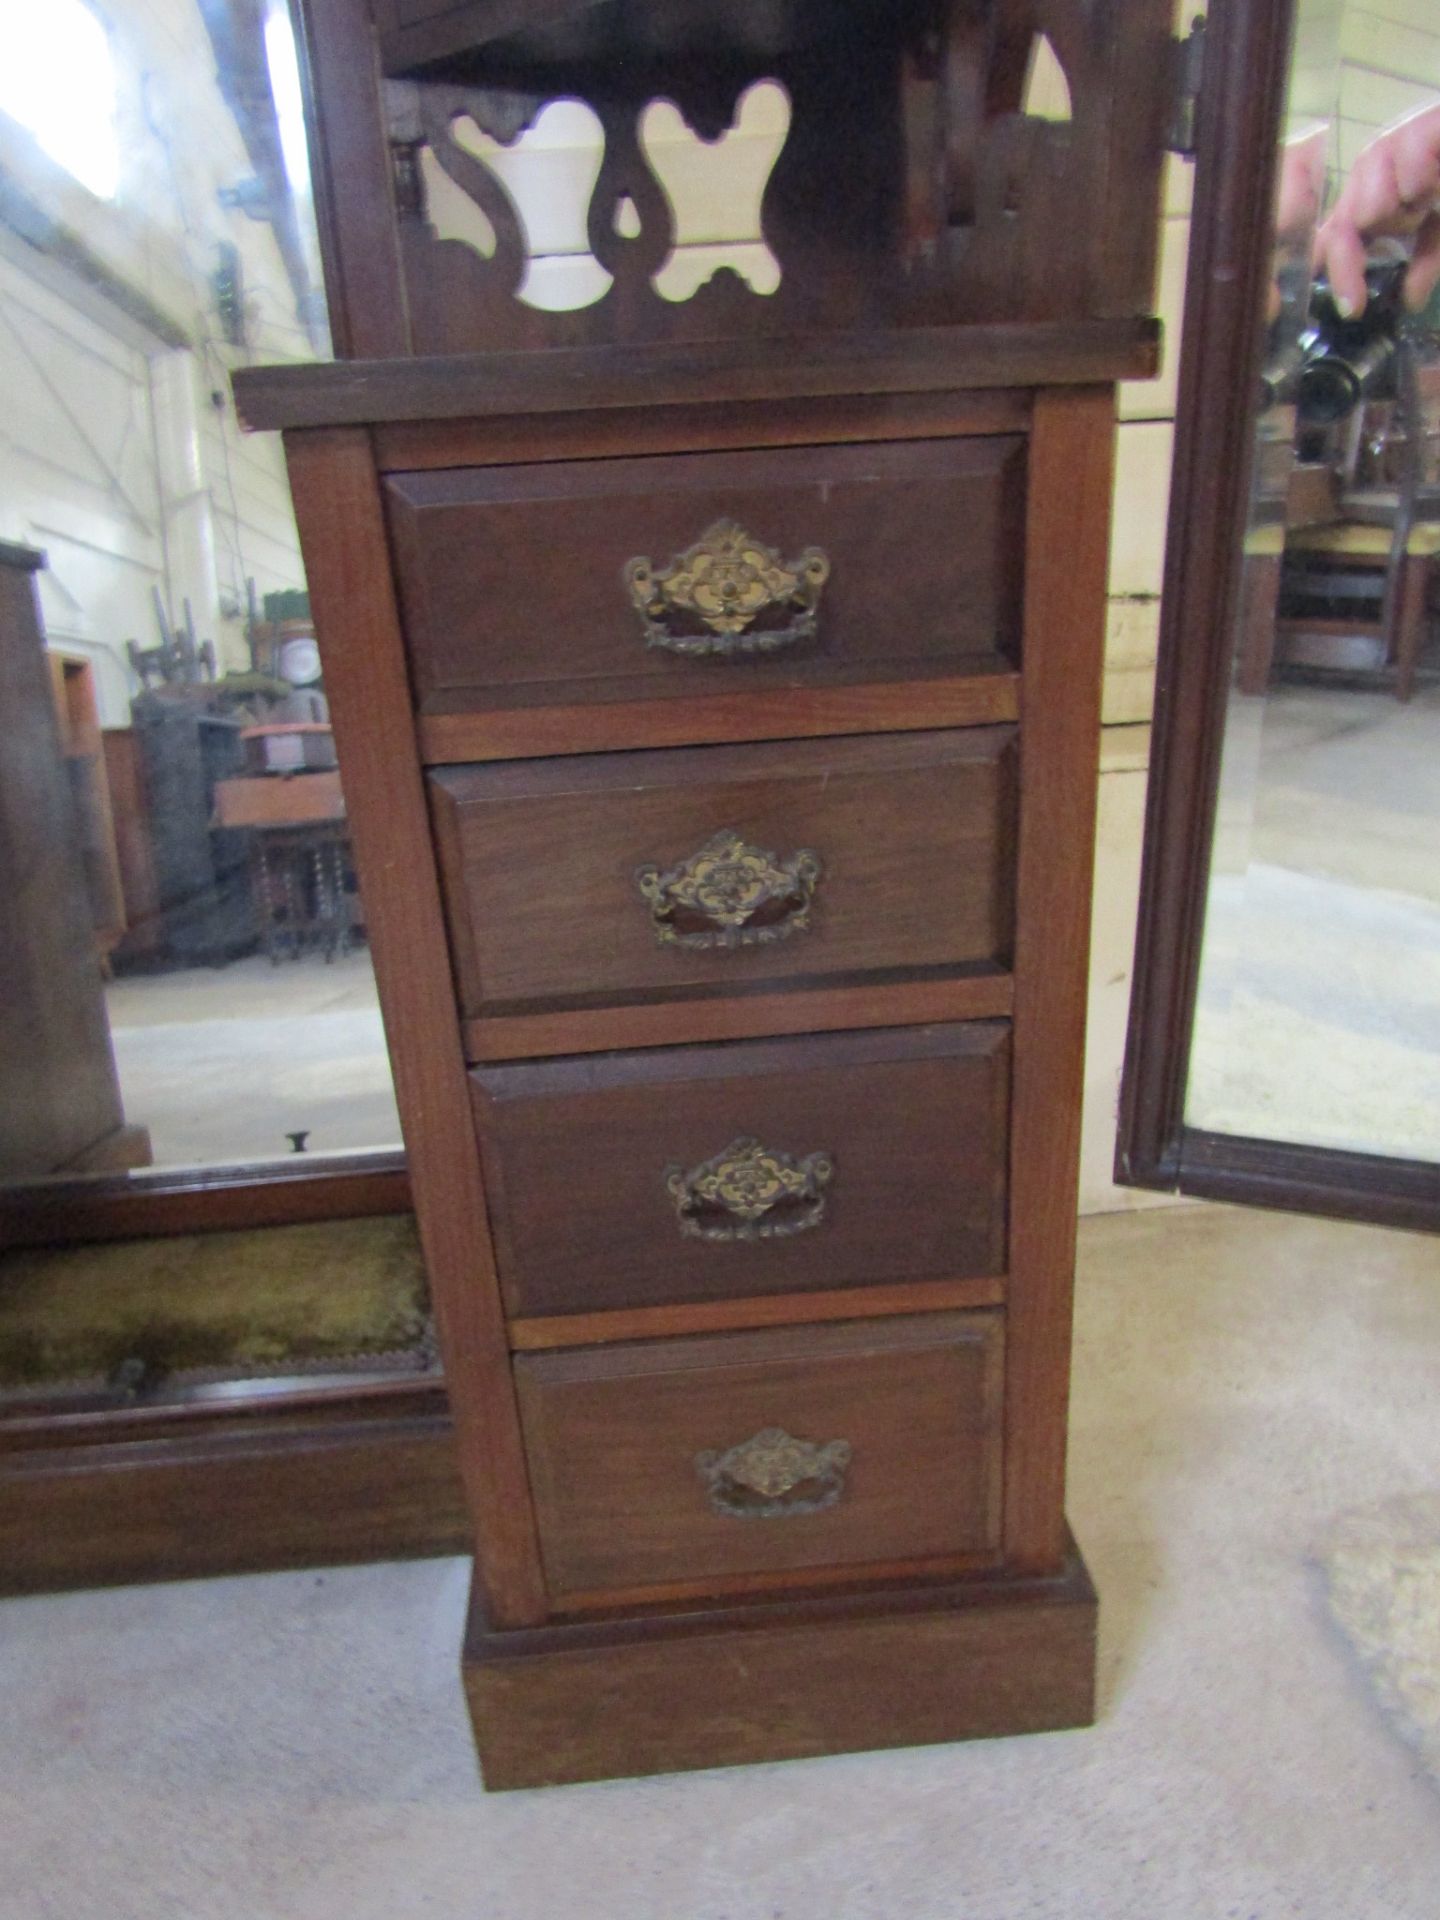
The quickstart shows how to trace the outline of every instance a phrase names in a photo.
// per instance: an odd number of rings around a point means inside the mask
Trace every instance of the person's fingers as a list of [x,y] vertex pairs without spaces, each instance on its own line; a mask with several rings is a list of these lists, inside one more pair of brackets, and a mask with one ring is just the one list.
[[1396,128],[1389,137],[1398,192],[1401,200],[1407,207],[1428,210],[1440,191],[1440,110],[1430,109],[1416,114]]
[[1365,243],[1356,225],[1341,216],[1339,207],[1320,230],[1321,254],[1331,289],[1340,312],[1347,317],[1361,314],[1367,303],[1365,272],[1367,255]]
[[1359,233],[1374,236],[1388,228],[1402,208],[1404,199],[1397,179],[1395,154],[1391,142],[1379,142],[1367,148],[1358,159],[1336,209],[1337,213],[1343,210],[1349,222]]
[[1440,208],[1430,213],[1417,234],[1405,285],[1406,303],[1414,311],[1418,311],[1426,305],[1440,282]]

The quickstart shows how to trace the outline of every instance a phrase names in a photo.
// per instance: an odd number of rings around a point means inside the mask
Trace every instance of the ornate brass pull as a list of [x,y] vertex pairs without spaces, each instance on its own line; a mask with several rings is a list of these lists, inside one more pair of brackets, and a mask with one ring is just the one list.
[[823,869],[817,854],[805,848],[782,859],[744,841],[734,829],[722,829],[699,851],[666,872],[651,864],[637,869],[636,880],[642,897],[649,903],[658,942],[696,950],[727,949],[774,942],[809,928],[812,899]]
[[[657,572],[649,558],[638,557],[627,563],[623,575],[642,624],[647,645],[694,657],[740,657],[777,650],[814,637],[820,594],[831,570],[828,556],[818,547],[807,547],[795,561],[787,562],[734,521],[723,518],[707,529],[697,542]],[[781,624],[757,627],[755,623],[767,614],[779,617]]]
[[768,1428],[725,1452],[705,1451],[695,1456],[695,1465],[715,1513],[734,1518],[776,1519],[820,1512],[839,1501],[845,1489],[845,1473],[852,1456],[851,1444],[841,1439],[822,1446],[792,1438],[783,1428]]
[[665,1183],[673,1199],[682,1235],[714,1242],[745,1242],[790,1236],[819,1226],[826,1211],[825,1189],[834,1174],[834,1161],[828,1153],[815,1152],[798,1161],[749,1137],[739,1137],[718,1154],[687,1172],[677,1163],[665,1168]]

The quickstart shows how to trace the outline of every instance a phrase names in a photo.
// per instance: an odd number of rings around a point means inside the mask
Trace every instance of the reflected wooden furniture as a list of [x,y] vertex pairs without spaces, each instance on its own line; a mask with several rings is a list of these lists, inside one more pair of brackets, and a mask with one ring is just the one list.
[[107,765],[92,666],[87,660],[51,649],[48,656],[62,750],[71,784],[95,940],[103,963],[108,967],[110,954],[125,933],[126,917]]
[[0,931],[0,1181],[17,1181],[67,1170],[85,1171],[148,1165],[151,1153],[145,1128],[126,1124],[106,1014],[86,842],[59,722],[35,589],[35,573],[45,565],[43,554],[22,547],[0,544],[0,862],[5,899]]
[[[1095,1601],[1062,1511],[1071,1290],[1115,381],[1154,370],[1151,286],[1169,6],[1134,0],[1099,19],[1069,0],[1016,9],[956,5],[508,6],[312,0],[304,11],[337,365],[238,374],[241,416],[283,429],[478,1553],[464,1668],[486,1784],[507,1786],[1077,1724],[1093,1712]],[[683,304],[653,291],[677,229],[636,133],[645,102],[663,93],[710,139],[762,77],[784,83],[792,123],[763,204],[782,284],[768,299],[725,271]],[[454,134],[467,116],[509,143],[549,98],[593,101],[606,145],[587,230],[610,289],[589,309],[547,314],[521,302],[525,232],[497,179]],[[1027,59],[1044,31],[1067,71],[1074,111],[1058,125],[1020,112]],[[480,206],[500,239],[488,261],[430,223],[437,171]]]
[[328,769],[295,774],[242,776],[218,783],[215,797],[217,826],[249,829],[251,896],[263,948],[273,963],[316,949],[329,961],[342,951],[360,920],[352,881],[350,848],[339,774]]
[[[1354,609],[1343,614],[1333,605],[1321,617],[1293,609],[1287,616],[1282,602],[1275,628],[1276,650],[1284,662],[1350,671],[1385,673],[1392,682],[1396,698],[1403,703],[1413,698],[1419,665],[1430,627],[1430,610],[1440,551],[1440,524],[1420,522],[1410,528],[1397,563],[1394,553],[1394,534],[1388,526],[1343,522],[1308,528],[1292,533],[1286,545],[1295,596]],[[1392,566],[1397,567],[1393,621],[1387,629],[1386,583]]]

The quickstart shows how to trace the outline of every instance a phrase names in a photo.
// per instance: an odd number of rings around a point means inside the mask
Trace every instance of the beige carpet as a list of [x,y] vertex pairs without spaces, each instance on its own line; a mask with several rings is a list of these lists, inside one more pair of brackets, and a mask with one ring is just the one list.
[[1209,1208],[1171,1208],[1086,1222],[1083,1232],[1069,1509],[1100,1589],[1102,1720],[1089,1731],[500,1796],[480,1794],[455,1667],[468,1569],[453,1559],[0,1603],[0,1913],[5,1920],[1435,1920],[1440,1911],[1440,1801],[1416,1757],[1389,1729],[1331,1620],[1312,1554],[1338,1513],[1440,1488],[1440,1243],[1414,1236]]
[[1349,1513],[1337,1524],[1322,1556],[1333,1614],[1357,1654],[1377,1700],[1400,1736],[1417,1752],[1440,1788],[1440,1490]]

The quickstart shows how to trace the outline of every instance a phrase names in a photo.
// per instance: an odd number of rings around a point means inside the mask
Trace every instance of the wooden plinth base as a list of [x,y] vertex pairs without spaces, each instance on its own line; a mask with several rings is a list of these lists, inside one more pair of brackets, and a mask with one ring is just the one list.
[[498,1790],[1077,1727],[1093,1720],[1097,1602],[1085,1565],[1073,1543],[1067,1565],[1054,1579],[992,1578],[720,1608],[606,1617],[524,1631],[491,1632],[473,1599],[463,1669],[485,1786]]

